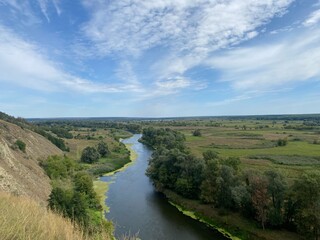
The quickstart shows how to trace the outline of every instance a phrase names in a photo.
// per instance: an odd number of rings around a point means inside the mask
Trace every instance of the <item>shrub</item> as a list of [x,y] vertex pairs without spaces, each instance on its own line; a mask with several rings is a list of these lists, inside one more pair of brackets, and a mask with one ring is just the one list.
[[193,136],[201,136],[202,135],[200,129],[195,129],[197,130],[193,131]]
[[287,142],[287,138],[283,138],[285,139],[278,139],[277,142],[277,146],[286,146],[288,141]]
[[26,149],[26,143],[25,143],[21,140],[17,140],[15,143],[15,144],[19,149],[20,150],[25,153]]
[[93,164],[91,163],[97,162],[100,157],[100,156],[97,150],[93,147],[87,147],[83,150],[81,158],[82,163],[83,162]]

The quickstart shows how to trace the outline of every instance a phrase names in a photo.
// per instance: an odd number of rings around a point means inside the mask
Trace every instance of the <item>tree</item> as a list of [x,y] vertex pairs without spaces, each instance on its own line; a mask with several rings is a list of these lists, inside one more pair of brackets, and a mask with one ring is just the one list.
[[66,157],[58,156],[49,156],[46,160],[41,163],[41,165],[44,169],[49,177],[52,179],[62,178],[66,178],[70,175],[71,175],[74,169],[75,165],[75,163],[70,159]]
[[277,142],[277,146],[286,146],[288,142],[287,138],[283,138],[285,139],[278,139]]
[[217,206],[222,207],[226,209],[231,209],[235,206],[233,194],[233,190],[238,184],[238,178],[235,171],[232,167],[225,165],[221,165],[221,167],[219,171],[218,176],[216,180],[217,188],[216,196],[217,202]]
[[197,129],[193,131],[193,136],[202,136],[200,129]]
[[81,158],[82,163],[83,162],[93,164],[91,163],[97,162],[100,157],[99,153],[98,152],[95,148],[91,147],[87,147],[83,150]]
[[97,147],[97,150],[99,153],[101,157],[106,157],[109,153],[110,155],[110,152],[106,143],[102,141],[100,142],[99,143]]
[[305,174],[298,180],[297,180],[293,186],[293,190],[295,193],[295,200],[297,205],[297,209],[295,217],[298,230],[308,238],[319,239],[320,233],[320,174],[317,172],[313,172],[311,173]]
[[71,191],[61,189],[63,188],[58,187],[54,187],[51,192],[49,196],[48,205],[50,209],[61,214],[66,217],[71,217],[71,201],[73,194],[73,192]]
[[251,182],[252,191],[251,196],[252,204],[256,211],[256,216],[257,220],[261,223],[263,230],[265,229],[265,224],[267,220],[267,211],[269,202],[268,189],[268,182],[266,178],[265,177],[257,176],[257,175],[252,177]]
[[200,188],[201,188],[200,200],[205,203],[214,203],[216,199],[217,189],[217,180],[219,172],[220,166],[219,162],[216,158],[216,153],[212,151],[208,151],[204,153],[204,158],[206,162],[204,169],[204,180],[203,180]]
[[212,150],[208,150],[204,152],[203,153],[203,157],[206,162],[210,161],[208,160],[213,160],[218,158],[218,154],[214,151]]
[[268,170],[265,174],[268,180],[268,193],[271,197],[272,201],[272,206],[269,207],[269,212],[268,216],[270,224],[274,226],[278,226],[282,224],[284,219],[282,211],[284,203],[285,192],[287,188],[286,187],[286,183],[282,175],[279,173],[272,170]]

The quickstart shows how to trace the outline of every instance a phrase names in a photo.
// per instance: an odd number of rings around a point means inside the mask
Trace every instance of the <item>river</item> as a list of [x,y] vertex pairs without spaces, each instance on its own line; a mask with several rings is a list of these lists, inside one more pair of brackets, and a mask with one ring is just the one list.
[[123,171],[119,172],[112,176],[106,177],[101,177],[102,181],[110,182],[109,190],[107,196],[106,203],[110,210],[106,217],[114,222],[116,228],[115,233],[116,237],[120,237],[126,234],[136,235],[143,240],[200,240],[223,240],[227,239],[217,232],[207,227],[203,224],[184,215],[173,206],[169,204],[162,194],[157,193],[145,173],[152,151],[138,141],[141,135],[137,134],[132,137],[125,140],[122,142],[132,144],[133,149],[137,154],[137,158],[135,162]]

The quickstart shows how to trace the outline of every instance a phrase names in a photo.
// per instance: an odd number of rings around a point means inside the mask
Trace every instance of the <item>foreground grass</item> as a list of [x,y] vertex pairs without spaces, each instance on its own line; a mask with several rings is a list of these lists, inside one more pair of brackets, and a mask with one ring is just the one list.
[[18,240],[32,239],[41,240],[88,240],[99,239],[110,240],[110,233],[104,232],[91,236],[86,235],[78,226],[74,225],[71,221],[60,216],[38,205],[39,204],[30,199],[25,197],[18,197],[5,193],[0,193],[0,235],[2,240],[9,240],[13,239]]

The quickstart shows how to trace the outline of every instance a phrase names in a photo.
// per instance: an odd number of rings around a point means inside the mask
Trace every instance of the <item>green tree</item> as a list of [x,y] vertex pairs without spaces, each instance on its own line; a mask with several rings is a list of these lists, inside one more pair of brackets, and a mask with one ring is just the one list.
[[72,218],[76,221],[84,226],[88,226],[89,217],[88,214],[87,210],[89,206],[88,207],[88,203],[85,194],[80,192],[74,192],[73,196],[71,200],[71,208]]
[[81,193],[85,195],[90,208],[98,209],[102,206],[100,206],[98,197],[95,191],[94,191],[92,178],[88,173],[84,172],[78,172],[74,177],[74,191],[77,192]]
[[58,187],[54,187],[51,192],[49,196],[48,204],[49,208],[61,214],[66,217],[71,217],[71,201],[73,194],[73,192],[68,190],[63,190],[62,188]]
[[311,239],[319,239],[320,233],[320,172],[313,172],[311,173],[305,174],[298,180],[297,180],[293,186],[293,190],[295,194],[295,198],[297,209],[295,217],[297,226],[300,233]]
[[270,171],[265,172],[265,174],[268,180],[268,194],[271,196],[272,204],[269,208],[269,212],[268,215],[269,221],[272,226],[280,226],[283,222],[284,221],[283,210],[282,212],[284,205],[285,193],[287,189],[285,180],[281,174],[272,170],[268,170]]
[[193,131],[193,136],[199,136],[197,137],[202,136],[200,129],[197,129]]
[[219,162],[216,158],[216,153],[212,151],[208,151],[204,153],[204,158],[206,162],[204,169],[204,176],[200,189],[201,189],[200,200],[205,203],[214,203],[216,199],[217,189],[218,188],[217,184],[217,180],[219,172],[220,166]]
[[64,156],[65,157],[59,156],[49,156],[46,160],[41,163],[42,168],[43,167],[47,174],[51,179],[66,178],[71,175],[72,175],[73,172],[75,167],[75,162],[70,159]]
[[262,228],[265,229],[265,224],[267,220],[267,211],[269,202],[268,189],[268,182],[266,178],[261,176],[256,175],[251,178],[251,185],[252,189],[251,196],[252,204],[256,211],[256,216],[257,220],[261,223]]
[[232,193],[232,189],[237,186],[238,182],[238,180],[234,169],[229,166],[223,165],[222,165],[219,171],[218,176],[216,180],[217,188],[216,197],[218,206],[223,208],[230,209],[234,207],[233,197]]
[[206,162],[210,161],[208,160],[213,160],[218,158],[218,153],[212,150],[208,150],[204,152],[203,153],[203,157]]
[[109,148],[108,147],[106,143],[102,141],[100,142],[99,143],[97,147],[97,150],[101,157],[105,157],[109,154],[110,154]]
[[287,138],[283,138],[285,139],[278,139],[277,142],[277,146],[286,146],[288,142]]
[[93,147],[86,147],[83,151],[82,153],[81,160],[83,162],[92,164],[93,163],[97,162],[99,160],[100,156],[97,150]]

